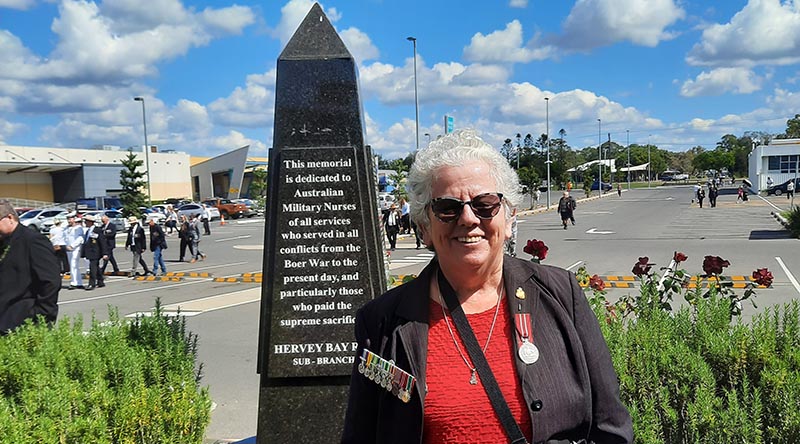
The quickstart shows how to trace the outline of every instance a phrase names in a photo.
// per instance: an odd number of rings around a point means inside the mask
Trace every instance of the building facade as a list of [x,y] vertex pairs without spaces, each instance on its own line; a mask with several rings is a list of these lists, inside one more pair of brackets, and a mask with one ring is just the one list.
[[773,139],[769,145],[756,145],[749,155],[748,162],[748,178],[753,185],[752,192],[764,191],[767,187],[767,178],[772,178],[773,184],[780,184],[798,176],[798,169],[800,169],[800,139]]

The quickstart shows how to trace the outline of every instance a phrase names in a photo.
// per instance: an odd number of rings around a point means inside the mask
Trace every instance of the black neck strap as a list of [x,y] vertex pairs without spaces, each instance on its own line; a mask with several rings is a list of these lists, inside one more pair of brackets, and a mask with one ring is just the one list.
[[509,439],[511,444],[527,444],[527,441],[506,402],[490,367],[453,289],[439,269],[437,276],[440,293],[450,312],[451,317],[471,359],[473,365],[477,371],[489,399]]

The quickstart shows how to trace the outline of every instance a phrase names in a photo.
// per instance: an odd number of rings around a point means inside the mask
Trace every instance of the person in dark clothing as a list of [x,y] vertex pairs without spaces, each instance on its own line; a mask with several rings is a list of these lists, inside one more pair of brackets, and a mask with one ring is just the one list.
[[715,208],[716,206],[716,201],[719,193],[717,188],[716,186],[712,186],[709,190],[708,197],[711,208]]
[[567,221],[570,220],[574,226],[575,223],[574,214],[573,214],[576,207],[576,202],[574,198],[570,196],[568,191],[564,191],[562,197],[559,201],[558,207],[558,211],[561,217],[563,228],[565,231],[567,228]]
[[117,229],[115,225],[111,223],[109,217],[104,214],[101,218],[103,225],[102,227],[106,242],[107,247],[106,248],[108,258],[103,260],[103,263],[100,270],[100,274],[104,275],[108,263],[110,262],[113,268],[113,272],[115,275],[119,274],[119,268],[115,259],[113,252],[116,246],[116,241]]
[[148,267],[142,256],[143,252],[147,250],[147,242],[144,229],[141,226],[138,219],[134,216],[130,216],[128,219],[130,226],[125,246],[125,248],[130,250],[133,255],[132,268],[130,273],[131,277],[135,277],[138,273],[137,272],[138,265],[143,266],[144,275],[150,274]]
[[703,208],[703,201],[705,197],[705,192],[701,187],[697,192],[697,198],[699,203],[699,207],[702,208]]
[[94,224],[96,217],[90,214],[84,216],[83,220],[85,221],[86,227],[82,249],[81,257],[86,258],[89,262],[89,285],[84,289],[90,291],[97,287],[105,287],[103,276],[100,271],[99,259],[108,260],[107,246],[107,242],[103,233],[103,228]]
[[179,261],[182,262],[185,260],[185,255],[187,247],[189,248],[189,254],[194,257],[193,246],[193,231],[189,222],[185,216],[181,216],[181,223],[178,232],[179,237],[180,241],[179,256]]
[[46,237],[20,224],[19,219],[12,205],[7,201],[0,201],[0,335],[4,335],[23,324],[28,319],[36,320],[41,315],[47,323],[55,323],[58,312],[58,296],[61,286],[61,278],[59,274],[59,266],[51,244]]
[[389,240],[391,250],[395,250],[396,246],[397,236],[400,230],[401,216],[400,212],[395,204],[391,204],[389,210],[385,213],[383,222],[388,240]]
[[161,267],[161,275],[166,275],[166,269],[163,257],[162,251],[167,248],[166,236],[162,228],[151,219],[149,222],[150,232],[150,249],[154,254],[153,274],[157,276],[159,275],[158,268]]

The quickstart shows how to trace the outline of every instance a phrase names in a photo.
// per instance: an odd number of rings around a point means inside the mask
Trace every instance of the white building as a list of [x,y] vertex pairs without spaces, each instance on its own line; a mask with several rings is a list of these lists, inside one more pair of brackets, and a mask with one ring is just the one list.
[[748,159],[749,170],[748,175],[753,187],[751,191],[755,192],[767,189],[767,179],[771,177],[773,184],[780,184],[796,177],[800,161],[800,139],[773,139],[769,145],[758,145],[750,152]]

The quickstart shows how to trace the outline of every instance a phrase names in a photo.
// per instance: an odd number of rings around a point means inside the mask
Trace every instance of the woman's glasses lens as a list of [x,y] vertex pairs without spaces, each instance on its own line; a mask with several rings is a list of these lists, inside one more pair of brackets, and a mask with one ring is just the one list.
[[448,197],[438,198],[431,201],[431,208],[435,216],[441,221],[445,223],[451,222],[457,219],[463,210],[464,205],[470,205],[474,213],[478,218],[485,219],[492,219],[499,211],[502,199],[502,194],[498,193],[487,193],[476,196],[470,201],[463,201],[459,199]]

